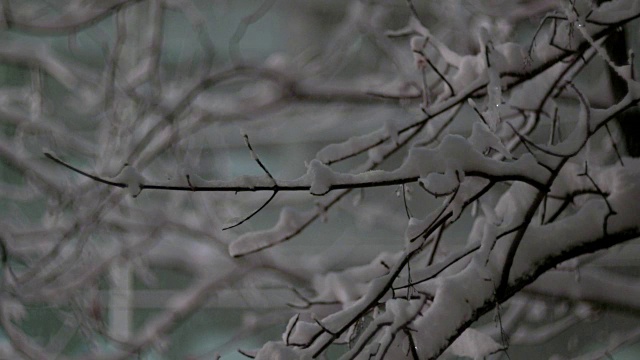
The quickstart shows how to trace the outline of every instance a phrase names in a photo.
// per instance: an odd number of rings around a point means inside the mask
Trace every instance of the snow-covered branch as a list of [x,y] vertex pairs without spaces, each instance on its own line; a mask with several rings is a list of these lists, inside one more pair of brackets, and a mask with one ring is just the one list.
[[[637,30],[640,4],[633,0],[593,1],[429,2],[278,2],[266,0],[250,6],[236,2],[206,6],[191,0],[112,0],[103,2],[72,1],[58,7],[50,3],[5,1],[1,3],[0,90],[0,258],[2,273],[0,288],[0,358],[122,359],[156,353],[170,357],[215,358],[238,341],[278,322],[280,333],[251,351],[241,344],[241,353],[253,358],[434,359],[445,355],[482,359],[524,344],[541,344],[577,327],[600,311],[638,311],[635,273],[620,274],[598,266],[615,264],[626,255],[611,248],[640,238],[640,162],[631,150],[633,134],[623,134],[617,124],[635,116],[640,98],[633,43],[618,40],[625,30]],[[223,302],[226,307],[253,306],[260,309],[235,309],[244,316],[240,331],[225,342],[210,340],[211,330],[184,325],[202,319]],[[637,329],[628,328],[625,335],[589,357],[615,350],[622,344],[638,341]],[[565,303],[551,318],[531,318],[537,304]],[[34,317],[48,324],[39,336],[31,335]],[[192,329],[188,341],[179,340],[183,329]],[[639,266],[629,250],[626,265]],[[519,19],[536,17],[538,28]],[[217,329],[218,315],[205,326]],[[197,343],[199,355],[184,347]]]

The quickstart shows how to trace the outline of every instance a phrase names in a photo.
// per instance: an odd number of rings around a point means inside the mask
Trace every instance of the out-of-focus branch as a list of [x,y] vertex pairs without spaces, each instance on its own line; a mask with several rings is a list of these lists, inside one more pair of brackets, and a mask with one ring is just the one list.
[[550,271],[542,275],[534,282],[522,290],[527,293],[574,301],[583,301],[607,308],[619,309],[636,313],[640,312],[640,304],[638,294],[640,294],[640,282],[631,277],[617,274],[604,270],[594,269],[587,267],[579,269],[579,279],[574,272],[560,271]]
[[80,8],[75,4],[71,4],[61,11],[61,15],[53,16],[48,18],[35,20],[24,18],[15,11],[16,6],[9,1],[2,1],[2,9],[3,21],[9,29],[14,29],[19,31],[43,35],[63,35],[77,32],[94,24],[102,20],[121,8],[140,2],[142,0],[105,0],[107,1],[93,2],[86,3],[84,8]]

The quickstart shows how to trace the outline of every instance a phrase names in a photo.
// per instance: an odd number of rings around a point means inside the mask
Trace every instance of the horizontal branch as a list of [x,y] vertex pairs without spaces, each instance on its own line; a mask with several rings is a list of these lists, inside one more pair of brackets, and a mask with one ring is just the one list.
[[[248,192],[269,191],[273,192],[288,191],[311,191],[312,185],[306,176],[293,180],[277,180],[265,177],[241,177],[236,180],[226,181],[211,181],[216,185],[206,186],[196,186],[190,182],[186,185],[168,185],[152,184],[141,182],[112,181],[86,172],[61,160],[50,153],[44,153],[46,157],[63,166],[90,179],[107,185],[125,189],[133,187],[139,189],[138,193],[144,189],[154,190],[196,192]],[[400,185],[419,181],[420,176],[403,177],[368,181],[362,181],[334,183],[329,186],[327,191],[320,194],[311,193],[315,195],[322,195],[334,190],[354,189]],[[477,177],[484,178],[493,182],[521,181],[541,190],[547,190],[545,185],[533,179],[521,174],[493,175],[478,171],[469,171],[464,174],[470,177]]]

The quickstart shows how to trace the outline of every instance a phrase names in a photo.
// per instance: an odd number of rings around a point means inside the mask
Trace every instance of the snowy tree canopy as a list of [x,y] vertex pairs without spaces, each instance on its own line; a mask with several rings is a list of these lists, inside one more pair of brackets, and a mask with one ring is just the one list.
[[[3,1],[0,55],[0,167],[1,231],[0,357],[36,359],[122,359],[136,357],[226,358],[242,344],[239,354],[256,359],[373,359],[501,358],[517,345],[540,345],[604,310],[640,311],[640,285],[630,269],[640,266],[633,240],[640,237],[640,172],[638,116],[639,89],[634,56],[640,2],[629,0],[597,1],[582,0],[452,1],[247,2],[179,0],[39,1]],[[242,309],[227,343],[212,345],[211,333],[223,326],[214,322],[182,338],[175,334],[210,309]],[[575,348],[559,356],[599,357],[640,340],[638,326],[626,326],[593,349]],[[630,260],[629,274],[608,269]],[[278,337],[255,335],[277,327]]]

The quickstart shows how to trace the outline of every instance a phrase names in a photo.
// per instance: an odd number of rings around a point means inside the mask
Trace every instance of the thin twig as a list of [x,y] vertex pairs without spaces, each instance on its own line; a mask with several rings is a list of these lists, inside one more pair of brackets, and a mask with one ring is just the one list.
[[247,134],[242,135],[247,146],[252,156],[252,157],[260,167],[267,175],[273,182],[275,184],[277,183],[276,182],[274,178],[259,158],[257,154],[253,149],[250,143],[249,138]]
[[424,57],[427,62],[434,71],[440,78],[449,88],[451,92],[451,96],[455,96],[455,91],[453,87],[449,81],[446,78],[437,68],[431,61],[430,59],[425,56],[426,57]]
[[406,214],[408,219],[410,219],[412,216],[408,206],[407,198],[406,194],[407,190],[405,187],[405,184],[400,185],[402,186],[403,201]]
[[618,214],[613,208],[608,200],[606,195],[597,184],[588,172],[588,162],[584,161],[584,172],[577,176],[583,176],[587,178],[594,187],[599,195],[602,197],[606,204],[608,209],[608,213],[605,217],[603,225],[603,233],[605,236],[608,234],[607,227],[609,217]]
[[94,175],[85,172],[57,158],[51,154],[45,152],[44,155],[48,158],[61,165],[71,170],[91,179],[98,182],[117,187],[122,188],[127,188],[128,184],[110,181]]
[[605,128],[611,140],[612,146],[621,165],[624,167],[624,163],[616,143],[615,139],[612,134],[611,132],[608,123],[607,125],[606,123]]
[[222,228],[223,231],[231,229],[241,225],[245,222],[249,220],[254,216],[257,214],[267,206],[275,197],[278,192],[279,191],[274,191],[270,197],[257,209],[254,211],[249,215],[242,220],[232,225]]
[[437,252],[442,236],[444,229],[443,229],[445,225],[444,224],[439,227],[437,232],[435,234],[435,241],[433,242],[433,246],[431,250],[427,264],[428,266],[432,265],[435,259],[435,256]]

